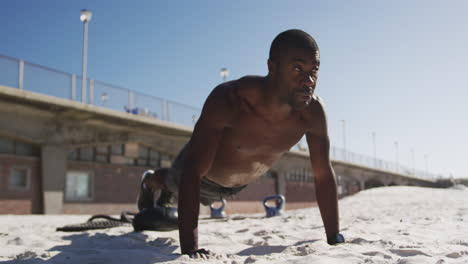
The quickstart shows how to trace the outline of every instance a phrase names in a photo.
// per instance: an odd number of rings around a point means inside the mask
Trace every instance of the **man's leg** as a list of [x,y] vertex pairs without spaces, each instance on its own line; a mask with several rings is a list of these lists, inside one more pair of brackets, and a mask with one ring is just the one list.
[[169,191],[166,185],[167,178],[169,174],[169,169],[163,168],[155,171],[149,170],[144,173],[142,177],[141,183],[140,192],[138,196],[137,203],[138,210],[140,211],[146,208],[154,208],[154,195],[157,190],[161,190],[161,194],[157,203],[158,206],[164,206],[170,203],[172,196],[172,192]]

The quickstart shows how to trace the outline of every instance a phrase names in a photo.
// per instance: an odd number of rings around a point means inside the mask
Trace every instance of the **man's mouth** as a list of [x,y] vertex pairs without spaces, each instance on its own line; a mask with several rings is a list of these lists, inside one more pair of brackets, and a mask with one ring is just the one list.
[[300,101],[308,102],[311,101],[312,97],[312,93],[306,93],[298,92],[300,93],[296,93],[296,98]]

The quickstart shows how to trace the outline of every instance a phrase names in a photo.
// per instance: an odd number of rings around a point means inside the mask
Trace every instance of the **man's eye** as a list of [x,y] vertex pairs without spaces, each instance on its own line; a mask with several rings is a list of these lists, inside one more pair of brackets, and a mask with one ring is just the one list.
[[301,67],[299,66],[294,66],[294,71],[298,72],[302,71]]

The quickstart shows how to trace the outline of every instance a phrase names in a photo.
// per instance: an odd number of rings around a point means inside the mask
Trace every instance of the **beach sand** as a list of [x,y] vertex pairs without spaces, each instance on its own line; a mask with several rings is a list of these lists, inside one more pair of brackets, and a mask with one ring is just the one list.
[[0,262],[9,263],[68,263],[72,264],[129,263],[221,263],[231,264],[252,263],[260,264],[273,263],[398,263],[403,264],[418,263],[468,263],[468,189],[460,185],[449,189],[436,189],[416,187],[397,187],[372,188],[339,201],[341,230],[348,242],[335,246],[330,246],[326,243],[324,231],[318,208],[312,208],[290,211],[286,211],[285,215],[266,219],[256,215],[247,215],[246,219],[221,221],[211,220],[200,220],[199,227],[200,247],[207,248],[218,255],[209,260],[193,260],[179,254],[178,231],[162,232],[147,231],[139,233],[133,232],[132,226],[126,226],[100,230],[68,233],[54,231],[59,226],[81,223],[87,220],[90,216],[62,215],[47,216],[37,215],[0,215]]

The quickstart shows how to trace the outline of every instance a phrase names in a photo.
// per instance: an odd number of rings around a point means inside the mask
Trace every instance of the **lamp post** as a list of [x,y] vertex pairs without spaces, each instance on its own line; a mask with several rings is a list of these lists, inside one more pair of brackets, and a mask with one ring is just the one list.
[[398,141],[396,141],[394,142],[395,146],[396,162],[395,160],[396,164],[396,171],[398,174],[399,170],[399,157],[398,153],[399,155],[398,151],[399,153]]
[[82,103],[86,103],[86,83],[87,77],[86,79],[87,65],[87,44],[88,26],[88,22],[92,19],[92,15],[91,11],[84,9],[80,11],[80,17],[81,23],[82,21],[84,25],[83,42],[83,47],[82,68]]
[[223,82],[226,82],[227,78],[229,75],[229,70],[227,68],[223,68],[220,70],[220,74],[223,79]]
[[425,166],[425,170],[426,178],[429,178],[428,165],[428,155],[426,154],[424,154]]
[[374,165],[377,169],[377,164],[376,149],[376,133],[374,130],[372,133],[373,143],[373,147],[374,161]]
[[342,124],[343,136],[343,157],[346,162],[346,155],[347,157],[346,148],[346,122],[345,120],[341,120]]

